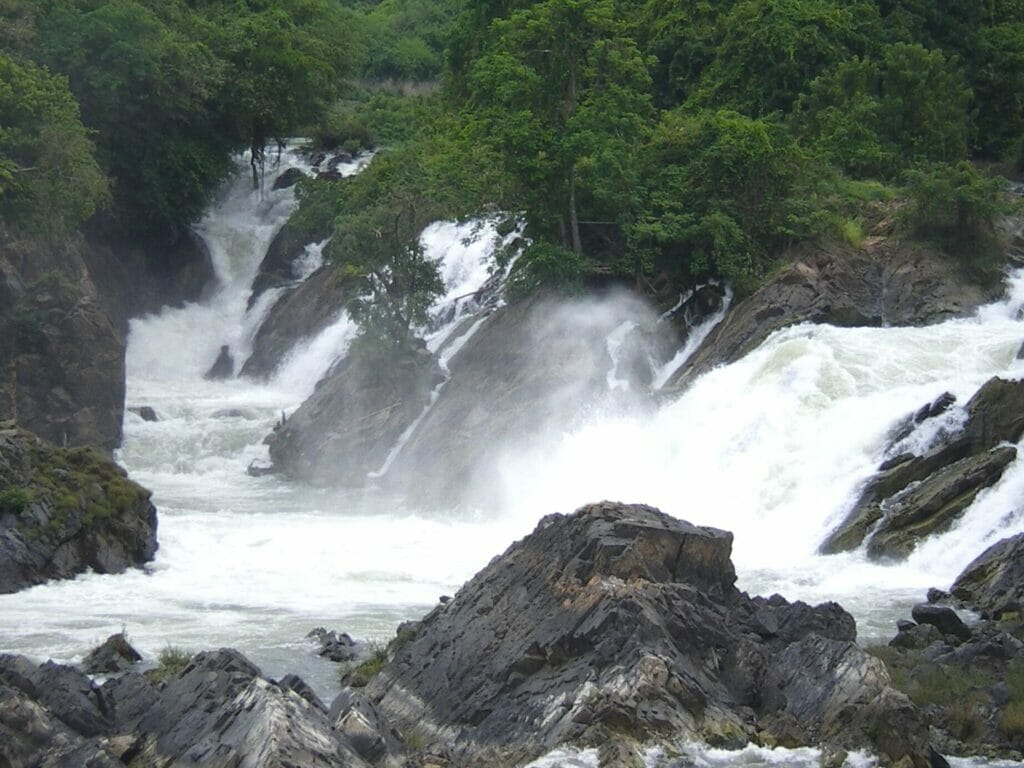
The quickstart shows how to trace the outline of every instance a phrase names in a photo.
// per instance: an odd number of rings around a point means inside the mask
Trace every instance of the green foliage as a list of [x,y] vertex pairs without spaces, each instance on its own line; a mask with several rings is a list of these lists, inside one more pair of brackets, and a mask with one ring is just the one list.
[[879,61],[855,58],[838,64],[834,69],[814,80],[796,105],[795,122],[798,133],[828,160],[846,172],[861,176],[891,178],[910,165],[924,161],[954,162],[964,158],[967,152],[969,92],[959,71],[940,52],[927,50],[919,45],[896,44],[884,47]]
[[20,515],[35,499],[35,495],[28,489],[18,486],[6,486],[0,492],[0,514],[9,514]]
[[816,209],[802,192],[805,162],[803,156],[783,126],[763,119],[752,119],[728,110],[691,116],[683,111],[666,113],[644,155],[645,200],[642,214],[630,230],[631,242],[638,253],[648,253],[658,268],[693,278],[709,274],[722,276],[742,284],[757,280],[769,270],[779,249],[791,239],[807,235],[817,226]]
[[777,111],[788,112],[797,97],[811,80],[838,62],[863,49],[866,42],[863,27],[870,24],[878,13],[871,2],[838,2],[834,0],[741,0],[720,22],[721,38],[716,48],[714,60],[705,69],[693,101],[700,106],[727,107],[755,116],[767,115]]
[[584,277],[588,270],[588,263],[580,254],[558,245],[540,241],[530,245],[517,260],[509,276],[506,291],[508,298],[513,301],[522,299],[530,295],[544,290],[565,293],[576,293],[582,289]]
[[339,678],[342,685],[357,688],[366,687],[374,677],[381,671],[388,661],[388,653],[385,645],[377,643],[369,646],[369,655],[365,660],[357,664],[343,664],[340,669]]
[[19,63],[0,52],[0,212],[5,220],[33,234],[56,236],[65,234],[91,215],[107,196],[107,181],[94,159],[92,143],[80,120],[78,107],[68,89],[66,80],[30,63]]
[[176,646],[168,645],[159,652],[156,668],[150,671],[149,676],[159,682],[165,682],[177,677],[185,670],[191,661],[193,654]]
[[905,212],[905,222],[917,234],[934,240],[951,253],[969,262],[983,260],[996,249],[995,222],[1001,216],[1010,212],[1012,207],[1004,192],[1002,180],[984,176],[967,161],[956,165],[930,165],[906,171],[905,179],[910,200]]

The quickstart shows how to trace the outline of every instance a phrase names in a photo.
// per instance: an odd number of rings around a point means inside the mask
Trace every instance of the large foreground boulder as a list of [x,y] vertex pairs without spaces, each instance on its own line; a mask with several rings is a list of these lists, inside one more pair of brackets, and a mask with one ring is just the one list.
[[[986,383],[965,406],[966,419],[961,430],[946,435],[923,454],[902,453],[886,460],[862,491],[848,515],[823,543],[821,551],[828,554],[855,549],[866,542],[868,554],[875,558],[900,558],[908,556],[925,536],[947,531],[973,502],[981,491],[995,484],[1018,455],[1016,448],[1003,443],[1017,443],[1024,434],[1024,382],[993,378]],[[906,432],[900,429],[895,436],[897,445]]]
[[452,765],[516,766],[563,743],[602,745],[700,738],[722,746],[741,747],[748,742],[824,745],[835,749],[871,748],[887,761],[907,758],[914,766],[930,765],[928,735],[921,715],[908,699],[892,688],[883,664],[855,646],[853,618],[834,603],[813,607],[776,597],[753,599],[735,589],[730,533],[687,524],[646,506],[605,503],[588,506],[569,516],[552,515],[471,580],[450,602],[437,608],[415,629],[406,628],[391,649],[391,660],[366,688],[366,695],[402,732],[417,728],[431,752],[446,754]]
[[0,593],[10,593],[51,579],[70,578],[88,569],[103,573],[117,573],[151,560],[156,550],[156,511],[150,500],[150,492],[128,479],[123,470],[93,448],[62,449],[26,431],[0,424]]

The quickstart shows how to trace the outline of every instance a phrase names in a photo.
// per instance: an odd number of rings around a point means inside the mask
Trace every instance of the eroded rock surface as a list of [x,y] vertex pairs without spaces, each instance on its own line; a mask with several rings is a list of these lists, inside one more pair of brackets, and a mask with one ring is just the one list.
[[1024,434],[1024,382],[993,378],[985,384],[965,406],[966,419],[961,430],[946,435],[922,455],[902,454],[884,462],[877,473],[867,484],[844,521],[830,535],[820,549],[825,554],[855,549],[866,541],[868,554],[877,558],[905,558],[924,537],[948,530],[970,505],[981,491],[995,484],[1018,455],[1016,448],[1003,443],[1017,443]]
[[11,425],[0,425],[0,593],[13,592],[51,579],[70,578],[90,568],[101,573],[117,573],[152,560],[156,550],[156,511],[150,500],[150,492],[128,479],[124,470],[92,448],[62,449]]
[[990,547],[970,564],[953,584],[951,591],[954,596],[986,615],[995,618],[1008,615],[1024,613],[1024,533],[1000,541]]
[[506,551],[392,648],[392,659],[366,689],[366,696],[401,730],[418,726],[432,750],[446,753],[453,764],[517,765],[562,743],[602,744],[691,737],[733,747],[755,740],[774,744],[793,739],[795,722],[798,742],[877,750],[889,759],[907,758],[915,765],[929,765],[928,733],[918,710],[891,686],[883,665],[854,645],[854,620],[837,605],[808,606],[778,597],[752,599],[735,589],[730,533],[678,521],[648,506],[603,503],[585,507],[573,515],[545,517],[535,532]]

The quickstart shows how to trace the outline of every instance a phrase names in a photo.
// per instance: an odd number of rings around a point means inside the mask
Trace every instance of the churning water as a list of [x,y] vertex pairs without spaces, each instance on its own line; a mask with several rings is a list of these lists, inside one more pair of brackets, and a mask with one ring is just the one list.
[[[844,514],[881,459],[888,431],[897,420],[948,390],[963,404],[989,376],[1024,376],[1016,354],[1023,338],[1024,274],[1008,280],[1007,298],[969,318],[922,328],[845,329],[803,325],[777,332],[746,358],[703,376],[686,394],[654,411],[594,412],[588,422],[564,432],[536,455],[510,454],[502,461],[491,508],[441,517],[418,514],[413,501],[370,493],[316,491],[244,473],[250,461],[267,457],[263,439],[281,415],[297,407],[346,348],[357,330],[344,312],[316,338],[298,343],[269,382],[203,380],[221,345],[230,344],[239,368],[273,297],[246,309],[251,284],[266,248],[295,206],[291,190],[255,194],[243,173],[198,228],[213,252],[219,285],[206,301],[133,321],[128,350],[128,407],[151,405],[161,420],[149,424],[128,413],[120,460],[137,480],[153,490],[160,515],[160,552],[150,568],[117,576],[88,575],[0,598],[0,649],[76,662],[95,644],[124,626],[139,649],[152,659],[167,644],[195,650],[229,644],[250,655],[271,677],[295,670],[329,696],[336,674],[303,636],[317,624],[344,630],[361,639],[385,639],[401,620],[417,618],[547,514],[605,498],[653,504],[682,519],[732,530],[742,588],[814,601],[836,599],[855,614],[864,640],[891,637],[895,620],[931,586],[946,587],[967,562],[995,539],[1024,530],[1024,463],[1017,461],[997,486],[981,495],[955,529],[923,545],[907,562],[889,567],[868,562],[861,553],[821,558],[815,548]],[[423,237],[429,254],[440,261],[451,302],[460,301],[486,281],[495,228],[485,221],[476,225],[435,224]],[[779,764],[777,758],[753,752],[728,758],[734,766]],[[704,751],[699,764],[719,764],[717,753]],[[794,752],[783,762],[801,766],[807,755]],[[470,310],[447,307],[453,323]],[[611,354],[623,340],[615,336],[607,343]],[[438,340],[454,325],[433,331]]]

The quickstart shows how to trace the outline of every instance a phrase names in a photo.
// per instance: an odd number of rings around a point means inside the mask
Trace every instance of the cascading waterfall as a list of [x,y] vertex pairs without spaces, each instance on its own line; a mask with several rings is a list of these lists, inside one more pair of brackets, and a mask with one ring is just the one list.
[[[347,347],[357,330],[344,311],[318,335],[294,346],[270,382],[203,380],[221,345],[230,344],[239,363],[274,297],[269,292],[247,312],[249,289],[265,249],[295,206],[291,190],[253,194],[245,170],[199,227],[213,254],[220,285],[208,300],[132,322],[128,354],[128,406],[152,405],[161,420],[150,424],[129,413],[120,459],[138,481],[153,489],[160,514],[160,552],[150,569],[116,576],[89,575],[0,597],[0,650],[75,662],[106,635],[126,627],[134,643],[151,658],[168,643],[192,650],[231,644],[251,656],[272,676],[295,670],[327,695],[336,684],[334,667],[316,658],[304,634],[321,624],[364,638],[386,638],[401,619],[417,618],[550,512],[566,512],[600,497],[650,503],[677,517],[734,531],[736,562],[743,589],[814,601],[837,599],[857,616],[862,640],[888,638],[895,622],[929,585],[943,587],[991,541],[1024,530],[1024,461],[1018,460],[993,489],[983,492],[954,529],[925,543],[903,564],[887,566],[870,563],[861,552],[823,558],[814,552],[880,462],[891,425],[946,390],[964,403],[989,376],[1024,376],[1024,363],[1015,358],[1023,337],[1024,272],[1010,278],[1007,298],[967,318],[921,328],[843,328],[803,325],[778,331],[744,359],[704,375],[685,393],[655,409],[602,410],[532,454],[508,454],[493,484],[493,506],[476,514],[426,517],[397,498],[309,489],[244,474],[249,462],[267,457],[263,439],[283,412],[295,408]],[[494,222],[434,225],[423,235],[426,249],[440,264],[447,289],[428,343],[456,373],[455,354],[480,326],[474,294],[488,281]],[[725,310],[694,329],[675,363],[691,355]],[[732,757],[722,758],[727,764],[779,764],[771,757]],[[607,348],[614,361],[630,329],[622,326]],[[322,242],[307,249],[304,274],[322,258]],[[932,437],[921,430],[906,445],[920,451]],[[696,764],[723,764],[712,752],[704,751]],[[962,413],[953,408],[944,419],[953,430]],[[300,166],[301,156],[288,152],[286,162]],[[622,377],[611,371],[608,384],[614,389]]]

